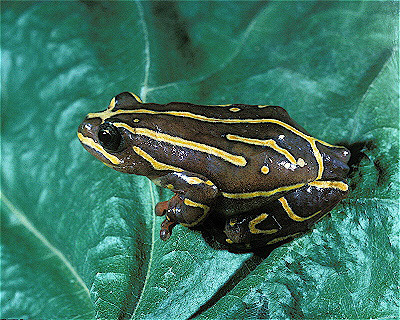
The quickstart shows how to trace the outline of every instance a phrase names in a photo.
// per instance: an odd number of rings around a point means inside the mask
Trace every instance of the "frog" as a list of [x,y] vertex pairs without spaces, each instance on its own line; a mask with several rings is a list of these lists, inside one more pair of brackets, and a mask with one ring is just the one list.
[[350,152],[346,147],[333,145],[313,137],[292,119],[284,108],[272,105],[250,105],[244,104],[204,105],[182,102],[171,102],[166,104],[144,103],[135,93],[123,92],[112,98],[106,110],[88,114],[78,128],[78,138],[87,151],[106,165],[119,172],[145,176],[157,185],[172,191],[173,195],[170,200],[159,202],[155,207],[155,215],[164,217],[160,229],[160,239],[165,240],[170,239],[174,227],[179,224],[189,228],[201,227],[211,215],[223,221],[221,232],[225,246],[247,248],[267,246],[289,241],[308,231],[314,224],[334,208],[349,193],[346,179],[349,169]]

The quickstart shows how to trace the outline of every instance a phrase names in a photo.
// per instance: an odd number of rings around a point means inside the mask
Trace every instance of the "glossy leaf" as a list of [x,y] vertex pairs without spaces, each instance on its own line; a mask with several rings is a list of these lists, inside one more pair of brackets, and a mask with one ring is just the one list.
[[[1,219],[1,317],[5,318],[198,319],[322,318],[392,318],[398,316],[399,238],[398,207],[399,189],[398,2],[333,2],[329,1],[257,2],[97,2],[3,2],[1,16],[2,83],[1,140],[2,154]],[[294,119],[312,134],[329,142],[348,146],[353,153],[349,196],[308,234],[276,249],[265,258],[244,254],[234,254],[209,246],[200,233],[178,226],[167,243],[159,240],[159,225],[162,219],[153,215],[154,204],[170,197],[171,193],[157,188],[144,177],[120,174],[101,164],[81,147],[76,137],[76,128],[87,113],[103,109],[114,95],[127,90],[135,92],[146,102],[188,101],[203,104],[243,103],[280,105],[286,108]]]

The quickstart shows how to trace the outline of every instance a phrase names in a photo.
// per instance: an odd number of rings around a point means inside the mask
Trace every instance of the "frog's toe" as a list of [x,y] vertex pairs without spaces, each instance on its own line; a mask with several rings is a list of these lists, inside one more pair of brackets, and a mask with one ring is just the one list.
[[161,224],[160,235],[161,240],[165,241],[168,240],[172,233],[172,229],[177,225],[177,222],[173,221],[171,221],[166,218]]

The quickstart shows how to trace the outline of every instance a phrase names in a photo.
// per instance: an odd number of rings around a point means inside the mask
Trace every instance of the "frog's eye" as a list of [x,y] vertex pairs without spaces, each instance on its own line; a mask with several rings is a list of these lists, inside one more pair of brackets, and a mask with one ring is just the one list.
[[121,149],[123,140],[121,134],[117,128],[113,125],[109,123],[105,123],[101,125],[100,126],[98,136],[100,143],[104,148],[110,151],[118,151]]

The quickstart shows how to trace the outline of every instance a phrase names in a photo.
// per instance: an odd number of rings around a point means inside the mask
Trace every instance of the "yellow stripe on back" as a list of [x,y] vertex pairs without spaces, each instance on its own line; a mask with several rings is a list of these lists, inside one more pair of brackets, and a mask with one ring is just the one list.
[[282,192],[288,191],[299,188],[305,185],[305,183],[295,184],[297,185],[284,186],[273,190],[267,191],[257,191],[245,193],[231,193],[223,192],[221,193],[224,197],[234,199],[248,199],[256,197],[269,197],[277,193]]
[[346,191],[348,190],[348,186],[346,183],[339,181],[314,181],[309,183],[307,183],[311,186],[312,186],[320,188],[333,188],[338,189],[345,192]]
[[194,150],[213,155],[233,164],[239,166],[245,166],[247,163],[246,159],[242,156],[233,155],[223,150],[211,146],[177,137],[169,135],[164,133],[158,132],[145,128],[133,128],[128,125],[123,123],[116,122],[112,124],[117,127],[121,127],[126,129],[132,133],[138,135],[142,135],[148,137],[157,141],[165,142],[177,146],[179,146]]
[[283,148],[279,147],[275,141],[271,139],[263,140],[251,138],[241,137],[236,135],[228,134],[227,133],[226,138],[229,140],[233,141],[237,141],[249,144],[263,146],[269,147],[273,149],[279,153],[283,155],[293,164],[297,164],[297,162],[293,155],[287,150]]

